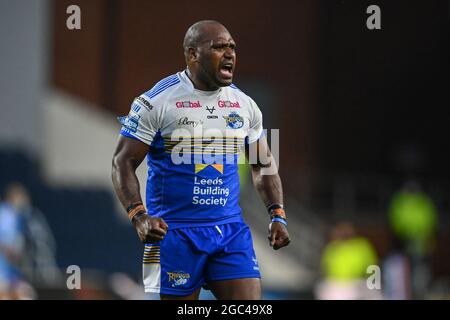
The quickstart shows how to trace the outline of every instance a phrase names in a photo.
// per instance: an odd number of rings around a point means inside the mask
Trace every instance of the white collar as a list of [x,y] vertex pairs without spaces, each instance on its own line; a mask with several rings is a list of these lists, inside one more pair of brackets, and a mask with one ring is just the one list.
[[207,91],[196,89],[193,84],[191,80],[187,75],[187,69],[186,69],[179,73],[179,75],[183,83],[188,87],[190,91],[197,95],[207,97],[218,96],[222,91],[223,86],[216,90],[212,91]]

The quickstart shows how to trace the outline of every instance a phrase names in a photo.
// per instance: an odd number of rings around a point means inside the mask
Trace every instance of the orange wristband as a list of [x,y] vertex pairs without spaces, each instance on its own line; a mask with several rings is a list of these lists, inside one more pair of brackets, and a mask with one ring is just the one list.
[[144,211],[144,212],[146,211],[144,205],[141,204],[137,206],[128,212],[128,216],[130,220],[131,222],[133,218],[137,213]]
[[271,210],[270,216],[272,217],[277,216],[282,218],[286,220],[286,215],[284,209],[280,208],[276,208],[276,209]]

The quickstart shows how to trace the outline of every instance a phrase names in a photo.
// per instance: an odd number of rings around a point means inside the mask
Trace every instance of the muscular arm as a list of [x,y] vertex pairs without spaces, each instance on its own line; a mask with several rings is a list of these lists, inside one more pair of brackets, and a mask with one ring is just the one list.
[[[266,138],[263,137],[256,142],[252,144],[246,149],[247,157],[251,162],[251,168],[253,184],[260,195],[266,207],[274,203],[283,204],[283,195],[281,179],[276,168],[276,164],[268,146]],[[249,155],[251,152],[253,156]],[[257,157],[253,155],[258,155]],[[252,161],[254,159],[257,161]],[[258,156],[263,155],[262,157]]]
[[140,141],[125,137],[120,135],[116,149],[112,161],[112,179],[116,194],[125,209],[129,207],[132,203],[142,202],[140,194],[140,188],[138,179],[136,175],[136,170],[145,157],[149,150],[149,146]]
[[[246,149],[246,155],[250,162],[252,175],[253,184],[261,197],[266,207],[268,207],[273,204],[283,204],[283,195],[281,178],[278,173],[277,166],[268,146],[266,138],[262,137],[256,142],[250,145]],[[290,241],[287,229],[284,225],[278,222],[270,224],[269,237],[270,245],[276,250],[288,245]]]
[[[125,137],[121,135],[118,142],[112,161],[112,179],[115,191],[125,210],[132,204],[142,201],[140,194],[140,188],[138,179],[136,175],[136,170],[145,157],[149,150],[149,146],[140,141]],[[151,243],[162,240],[167,232],[168,226],[161,218],[153,218],[145,214],[138,216],[136,214],[136,218],[132,220],[141,241],[145,243]]]

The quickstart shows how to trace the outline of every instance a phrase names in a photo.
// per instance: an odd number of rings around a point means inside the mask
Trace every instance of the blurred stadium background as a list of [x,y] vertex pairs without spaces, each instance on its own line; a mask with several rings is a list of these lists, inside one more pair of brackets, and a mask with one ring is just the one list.
[[[143,293],[141,282],[141,263],[142,246],[113,193],[110,176],[111,158],[119,130],[117,116],[127,114],[132,99],[149,88],[161,78],[184,68],[181,45],[185,30],[198,19],[217,19],[227,27],[237,42],[238,60],[235,83],[256,100],[264,114],[265,128],[280,128],[280,174],[283,180],[292,242],[287,249],[275,252],[268,247],[266,236],[268,219],[263,206],[247,177],[243,176],[241,201],[245,218],[251,227],[263,277],[264,299],[377,298],[450,299],[450,179],[448,143],[449,69],[449,1],[443,1],[299,1],[182,1],[60,0],[0,0],[0,188],[3,193],[12,182],[20,182],[29,193],[32,205],[49,227],[38,233],[28,233],[27,244],[20,249],[17,262],[26,286],[22,289],[23,297],[39,299],[156,299]],[[368,293],[353,284],[365,282],[367,264],[380,265],[382,274],[382,288]],[[373,31],[366,29],[367,8],[372,3],[381,7],[382,29]],[[73,3],[81,8],[81,30],[68,30],[66,8]],[[82,290],[67,290],[68,265],[81,266]],[[407,200],[395,198],[407,182],[416,190]],[[41,238],[49,239],[42,250],[30,250]],[[140,179],[145,182],[145,168],[140,166]],[[208,292],[202,292],[202,299],[212,298]],[[360,240],[346,247],[345,240]],[[26,262],[25,256],[40,263]],[[392,218],[406,213],[406,218]]]

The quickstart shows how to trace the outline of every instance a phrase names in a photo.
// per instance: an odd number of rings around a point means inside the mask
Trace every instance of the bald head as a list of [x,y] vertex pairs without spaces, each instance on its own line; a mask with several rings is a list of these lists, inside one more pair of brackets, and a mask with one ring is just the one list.
[[190,26],[185,35],[183,43],[184,53],[187,61],[189,52],[188,49],[197,47],[202,41],[206,40],[219,30],[229,32],[220,22],[213,20],[203,20],[197,22]]
[[219,87],[231,85],[236,60],[235,43],[228,30],[219,22],[212,20],[204,20],[195,23],[187,30],[183,44],[188,75],[196,88],[202,90],[217,90]]

